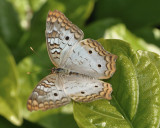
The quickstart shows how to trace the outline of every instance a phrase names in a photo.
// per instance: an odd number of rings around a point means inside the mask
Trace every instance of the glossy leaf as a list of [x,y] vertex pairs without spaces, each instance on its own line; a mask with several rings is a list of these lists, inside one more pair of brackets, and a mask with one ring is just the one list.
[[160,61],[160,56],[154,53],[145,51],[140,51],[134,52],[128,44],[123,41],[119,40],[110,39],[106,40],[102,39],[98,41],[100,41],[106,50],[107,50],[114,54],[118,55],[118,59],[116,65],[117,70],[113,77],[106,82],[111,83],[113,88],[112,99],[111,101],[101,100],[90,103],[85,104],[79,103],[74,102],[74,116],[77,123],[80,128],[82,127],[99,128],[106,127],[110,128],[114,127],[125,128],[134,128],[132,127],[140,128],[145,127],[150,128],[159,126],[160,114],[160,75],[159,73],[160,69],[159,65]]
[[139,61],[136,65],[138,77],[137,78],[139,82],[139,105],[137,109],[137,113],[133,120],[134,127],[140,128],[143,127],[158,127],[159,125],[160,115],[159,111],[160,111],[160,72],[160,56],[156,54],[150,52],[144,51],[138,51],[137,54]]
[[120,39],[126,41],[130,44],[131,44],[132,48],[135,50],[146,50],[158,53],[159,55],[160,53],[160,49],[156,46],[152,44],[150,44],[144,41],[146,40],[143,39],[138,37],[131,32],[126,28],[124,24],[117,24],[117,25],[110,27],[112,28],[107,29],[105,34],[104,38],[109,39]]
[[0,56],[1,60],[0,65],[0,115],[2,115],[10,121],[16,125],[20,125],[22,122],[22,116],[20,112],[21,108],[21,106],[18,95],[19,92],[18,91],[19,88],[17,78],[18,80],[18,74],[15,62],[13,57],[8,49],[0,39]]

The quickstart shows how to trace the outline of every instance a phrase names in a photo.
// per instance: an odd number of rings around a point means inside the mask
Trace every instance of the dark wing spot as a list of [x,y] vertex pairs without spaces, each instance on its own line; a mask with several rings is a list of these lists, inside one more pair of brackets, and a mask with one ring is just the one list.
[[66,36],[65,39],[68,40],[69,40],[69,36]]
[[56,93],[54,93],[54,96],[58,96],[58,94]]
[[97,87],[99,86],[94,86]]
[[92,52],[93,51],[89,50],[89,54],[92,54]]
[[101,64],[98,64],[98,67],[101,67]]
[[86,93],[82,91],[81,93],[83,94]]

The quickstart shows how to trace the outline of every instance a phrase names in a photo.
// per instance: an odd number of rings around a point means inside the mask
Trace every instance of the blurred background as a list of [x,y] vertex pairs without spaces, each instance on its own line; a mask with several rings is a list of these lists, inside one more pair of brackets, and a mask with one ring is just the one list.
[[[42,111],[30,113],[26,108],[27,99],[38,82],[45,76],[50,73],[50,70],[53,66],[49,59],[45,43],[45,22],[48,11],[57,9],[64,13],[71,21],[84,31],[85,38],[91,38],[96,40],[100,38],[113,39],[121,39],[128,42],[134,50],[148,50],[160,54],[160,1],[158,0],[106,0],[30,0],[0,0],[0,127],[4,128],[8,127],[13,128],[20,127],[25,128],[30,127],[39,128],[43,127],[50,128],[65,128],[78,127],[75,121],[72,113],[73,109],[71,104],[65,106],[60,108],[43,112]],[[30,48],[31,46],[35,52],[31,51]]]

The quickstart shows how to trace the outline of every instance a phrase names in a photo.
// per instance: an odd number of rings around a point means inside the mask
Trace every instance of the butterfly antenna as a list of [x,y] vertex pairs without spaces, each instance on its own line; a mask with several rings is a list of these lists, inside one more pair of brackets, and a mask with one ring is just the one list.
[[30,72],[25,73],[28,75],[29,75],[32,73]]
[[[50,65],[46,65],[46,63],[44,63],[44,60],[43,62],[39,55],[33,48],[34,47],[29,46],[31,47],[29,47],[31,51],[37,55],[40,59],[41,63],[45,66],[47,70],[50,70],[52,69],[52,66]],[[27,74],[30,74],[32,72],[27,72]],[[48,69],[48,68],[49,68],[50,69]]]
[[34,52],[36,51],[30,46],[30,50],[38,56],[40,56],[36,53],[38,52]]
[[38,74],[38,71],[30,72],[29,71],[25,73],[28,75],[32,75],[30,74],[37,72]]

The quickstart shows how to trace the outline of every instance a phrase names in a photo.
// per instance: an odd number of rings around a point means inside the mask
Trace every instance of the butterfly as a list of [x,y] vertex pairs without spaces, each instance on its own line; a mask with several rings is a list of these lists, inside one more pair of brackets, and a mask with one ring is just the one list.
[[104,98],[110,100],[111,98],[112,89],[111,84],[105,82],[98,79],[107,79],[111,77],[116,70],[116,66],[115,61],[116,63],[117,56],[110,53],[105,50],[100,43],[94,40],[90,39],[86,39],[82,40],[84,35],[83,31],[80,29],[70,21],[68,19],[64,14],[57,10],[53,11],[49,11],[46,21],[46,32],[45,30],[47,50],[51,61],[57,67],[52,69],[52,73],[47,76],[40,81],[33,91],[27,102],[27,107],[29,111],[38,110],[45,110],[53,108],[57,108],[65,105],[69,103],[73,100],[77,102],[90,102],[95,100]]

